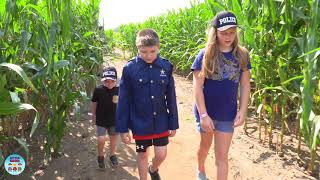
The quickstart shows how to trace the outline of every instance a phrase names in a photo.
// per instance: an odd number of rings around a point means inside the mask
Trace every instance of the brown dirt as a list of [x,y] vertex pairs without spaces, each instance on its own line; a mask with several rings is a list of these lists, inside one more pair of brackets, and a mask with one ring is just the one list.
[[[62,143],[62,156],[49,162],[49,165],[37,169],[36,167],[29,173],[32,179],[72,179],[97,180],[101,179],[114,180],[138,180],[138,171],[135,160],[136,156],[135,151],[134,144],[129,145],[119,144],[118,153],[120,160],[120,166],[114,169],[109,166],[103,171],[97,169],[96,160],[96,156],[97,152],[96,147],[95,127],[90,123],[91,117],[85,114],[80,121],[74,121],[68,122],[68,131]],[[286,148],[286,155],[281,158],[274,151],[266,147],[257,140],[257,127],[253,118],[249,118],[249,128],[250,134],[246,135],[241,127],[236,129],[232,143],[229,158],[230,165],[229,179],[244,180],[272,180],[277,179],[281,180],[294,179],[316,179],[305,174],[305,169],[298,166],[297,160],[290,149],[295,148],[296,144],[290,141],[290,136],[287,141],[289,148]],[[195,125],[192,110],[193,99],[192,94],[192,82],[183,77],[175,75],[180,128],[177,132],[176,137],[170,139],[170,143],[168,147],[168,154],[167,158],[160,168],[160,173],[163,179],[168,180],[174,180],[178,179],[191,180],[195,179],[196,161],[196,154],[199,141],[199,134],[195,129]],[[206,163],[206,165],[209,180],[214,180],[214,152],[212,147]],[[118,69],[120,74],[125,61],[116,61],[115,65]],[[108,142],[105,149],[108,150]]]

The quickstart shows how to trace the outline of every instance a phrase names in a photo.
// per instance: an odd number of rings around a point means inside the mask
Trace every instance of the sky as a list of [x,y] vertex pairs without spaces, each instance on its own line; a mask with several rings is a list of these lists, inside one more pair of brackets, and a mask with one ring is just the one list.
[[[177,9],[186,7],[190,7],[190,0],[102,0],[100,4],[100,17],[99,24],[102,24],[103,20],[104,22],[105,29],[113,29],[117,27],[122,24],[125,24],[131,22],[135,23],[145,21],[148,17],[160,15],[164,13],[168,10]],[[205,0],[200,0],[201,3]]]

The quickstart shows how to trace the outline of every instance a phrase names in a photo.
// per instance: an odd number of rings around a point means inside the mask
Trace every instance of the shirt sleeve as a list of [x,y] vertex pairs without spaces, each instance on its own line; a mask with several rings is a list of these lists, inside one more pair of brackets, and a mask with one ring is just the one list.
[[204,49],[200,50],[200,51],[194,61],[191,67],[191,69],[192,71],[197,70],[201,70],[202,66],[202,62],[204,55],[205,50]]
[[250,55],[248,55],[248,59],[247,62],[248,60],[247,69],[251,69],[252,68],[250,60]]
[[95,88],[93,94],[91,101],[93,102],[97,102],[98,100],[98,95],[97,88]]
[[129,131],[129,127],[130,111],[130,86],[129,73],[127,68],[126,65],[123,69],[122,76],[120,81],[119,92],[119,97],[116,114],[116,131],[120,133],[126,133]]
[[[248,51],[247,58],[247,70],[250,70],[252,68],[250,60],[250,55]],[[241,69],[241,73],[242,72],[245,70]]]
[[118,97],[119,93],[119,87],[116,87],[115,91],[115,95],[117,95]]
[[169,116],[169,130],[175,130],[179,128],[178,117],[178,113],[176,99],[175,85],[173,76],[172,75],[172,68],[173,70],[172,66],[169,75],[169,79],[167,95],[167,101]]

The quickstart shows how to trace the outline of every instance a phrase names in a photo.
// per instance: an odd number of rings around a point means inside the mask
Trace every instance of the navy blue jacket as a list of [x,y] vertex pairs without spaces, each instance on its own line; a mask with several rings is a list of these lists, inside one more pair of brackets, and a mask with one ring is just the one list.
[[146,135],[157,134],[172,130],[178,129],[178,116],[174,80],[172,75],[173,67],[171,63],[167,60],[162,58],[158,55],[157,59],[152,64],[148,64],[138,56],[127,63],[123,69],[123,71],[120,83],[119,98],[116,117],[116,132],[125,133],[130,129],[134,135]]

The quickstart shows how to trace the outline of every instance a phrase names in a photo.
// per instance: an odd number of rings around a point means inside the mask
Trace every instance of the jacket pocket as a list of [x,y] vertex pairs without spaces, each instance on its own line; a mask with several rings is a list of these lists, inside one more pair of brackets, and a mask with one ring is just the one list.
[[133,86],[133,88],[135,92],[133,93],[134,95],[133,99],[134,101],[133,105],[135,109],[136,115],[139,117],[144,117],[146,116],[146,112],[148,108],[147,105],[147,99],[149,92],[149,79],[143,76],[138,76],[138,77],[134,79]]
[[161,92],[164,96],[166,94],[167,90],[168,82],[168,78],[164,77],[159,79],[158,80],[158,84],[161,90]]

